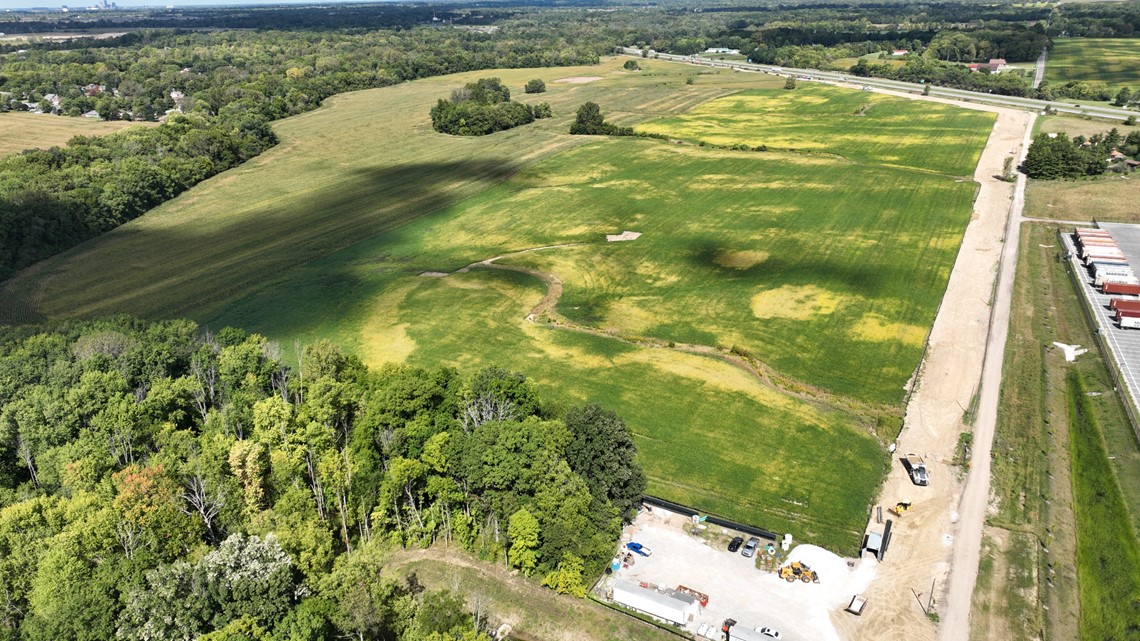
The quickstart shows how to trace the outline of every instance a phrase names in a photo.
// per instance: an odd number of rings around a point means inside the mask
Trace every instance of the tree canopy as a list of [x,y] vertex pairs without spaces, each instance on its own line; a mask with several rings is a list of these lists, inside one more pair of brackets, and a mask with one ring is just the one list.
[[632,439],[622,419],[594,404],[555,412],[563,403],[543,395],[520,373],[492,368],[465,375],[453,370],[392,365],[375,371],[328,342],[302,346],[288,367],[278,347],[260,336],[229,327],[212,334],[186,320],[151,323],[121,319],[0,330],[0,594],[0,639],[325,639],[340,635],[406,641],[482,632],[460,601],[447,594],[429,594],[379,575],[389,546],[456,545],[491,560],[501,559],[563,592],[580,595],[611,558],[622,520],[645,487]]

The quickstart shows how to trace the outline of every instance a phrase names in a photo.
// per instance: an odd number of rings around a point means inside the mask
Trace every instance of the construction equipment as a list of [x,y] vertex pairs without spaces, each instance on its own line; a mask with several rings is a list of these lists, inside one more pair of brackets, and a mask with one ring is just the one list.
[[790,583],[799,580],[805,583],[819,583],[819,579],[817,573],[801,562],[796,561],[786,566],[780,568],[778,572],[779,577]]
[[903,500],[905,501],[900,501],[894,506],[889,510],[900,517],[905,513],[912,509],[912,502]]

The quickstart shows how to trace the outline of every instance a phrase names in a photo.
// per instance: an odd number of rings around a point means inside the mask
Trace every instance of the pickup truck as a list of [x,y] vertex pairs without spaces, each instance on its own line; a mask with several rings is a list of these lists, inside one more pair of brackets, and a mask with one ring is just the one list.
[[909,453],[903,458],[903,462],[910,476],[912,481],[915,485],[926,486],[929,484],[929,474],[922,457],[913,453]]

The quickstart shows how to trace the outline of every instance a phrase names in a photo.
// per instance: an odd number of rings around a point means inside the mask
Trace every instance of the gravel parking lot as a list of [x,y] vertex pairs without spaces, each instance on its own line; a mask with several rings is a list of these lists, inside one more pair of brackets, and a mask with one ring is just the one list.
[[[726,551],[725,545],[734,533],[729,532],[714,546],[704,539],[689,534],[690,522],[683,517],[654,507],[653,512],[643,512],[626,531],[624,540],[638,541],[652,550],[651,557],[635,556],[635,564],[606,578],[609,585],[618,580],[649,583],[672,588],[683,585],[709,595],[709,603],[686,629],[694,633],[702,622],[718,629],[726,617],[738,620],[738,628],[754,629],[765,625],[779,630],[786,641],[840,641],[831,620],[832,616],[854,616],[842,612],[854,594],[862,591],[874,577],[877,562],[871,557],[855,561],[853,568],[848,567],[846,560],[815,546],[793,546],[788,560],[800,560],[819,573],[820,584],[789,583],[755,567],[754,559]],[[708,526],[720,534],[723,530],[716,526]]]

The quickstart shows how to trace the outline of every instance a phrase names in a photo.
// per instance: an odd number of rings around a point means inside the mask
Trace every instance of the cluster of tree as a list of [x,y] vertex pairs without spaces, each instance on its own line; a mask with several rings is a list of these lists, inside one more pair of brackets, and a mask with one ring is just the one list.
[[1140,94],[1134,94],[1131,89],[1125,87],[1115,92],[1103,81],[1071,81],[1061,84],[1053,84],[1046,81],[1040,86],[1039,97],[1049,100],[1064,98],[1073,100],[1094,101],[1111,101],[1114,106],[1133,108],[1140,106]]
[[1106,134],[1097,134],[1087,138],[1080,136],[1071,139],[1065,134],[1038,134],[1034,139],[1027,153],[1023,168],[1028,177],[1044,180],[1099,175],[1110,169],[1128,171],[1126,159],[1140,159],[1140,131],[1130,132],[1126,138],[1114,127]]
[[131,220],[201,181],[261,153],[278,141],[266,121],[254,114],[221,119],[197,115],[177,115],[158,127],[136,127],[103,137],[74,137],[66,147],[27,151],[17,155],[0,158],[0,280],[15,271]]
[[[283,30],[407,28],[435,21],[459,24],[477,24],[511,15],[515,11],[484,8],[474,13],[469,6],[442,2],[431,6],[422,4],[303,6],[297,7],[247,8],[201,6],[158,8],[133,8],[121,11],[102,11],[94,14],[77,12],[13,11],[5,13],[0,23],[0,31],[11,33],[35,33],[105,31],[116,31],[165,28],[189,29],[212,28],[237,29],[279,29]],[[106,39],[92,39],[93,44],[103,43]]]
[[547,90],[544,81],[540,79],[533,79],[528,81],[524,88],[524,92],[528,94],[543,93]]
[[540,103],[533,106],[510,100],[510,90],[497,78],[483,78],[452,92],[451,100],[440,99],[430,112],[433,128],[437,132],[455,135],[474,136],[485,135],[530,123],[537,119],[552,117],[553,113],[548,103]]
[[571,45],[557,27],[519,25],[508,36],[499,29],[493,33],[423,27],[406,30],[352,31],[212,31],[208,32],[142,31],[121,46],[56,50],[31,45],[27,52],[0,57],[0,89],[21,101],[42,103],[48,93],[59,97],[58,112],[76,116],[93,109],[108,118],[125,117],[152,121],[171,109],[215,115],[227,113],[258,113],[270,121],[316,108],[324,98],[337,93],[385,86],[412,79],[478,69],[553,66],[597,63],[600,53],[612,48],[612,40],[588,34]]
[[622,127],[605,122],[600,106],[592,102],[586,102],[577,109],[575,120],[571,125],[569,133],[576,135],[596,135],[629,136],[636,135],[631,127]]
[[942,31],[933,37],[925,49],[924,55],[936,59],[951,62],[983,62],[997,57],[1009,61],[1034,61],[1040,56],[1043,50],[1051,46],[1052,41],[1045,33],[1044,24],[1036,24],[1031,27],[1009,25],[998,27],[990,27],[969,31],[955,29]]
[[630,516],[645,487],[630,434],[621,418],[596,406],[571,407],[542,398],[522,375],[489,368],[467,378],[452,370],[391,366],[376,372],[324,341],[299,350],[295,369],[284,366],[275,344],[230,327],[211,335],[187,320],[154,323],[119,319],[54,327],[7,329],[0,335],[0,595],[0,640],[302,639],[476,639],[483,628],[453,595],[433,594],[380,576],[392,545],[452,544],[509,564],[561,591],[578,595],[611,557],[623,516]]
[[1049,23],[1049,32],[1052,36],[1133,38],[1140,35],[1140,6],[1135,3],[1123,2],[1098,5],[1085,5],[1067,4],[1057,5],[1054,16]]

